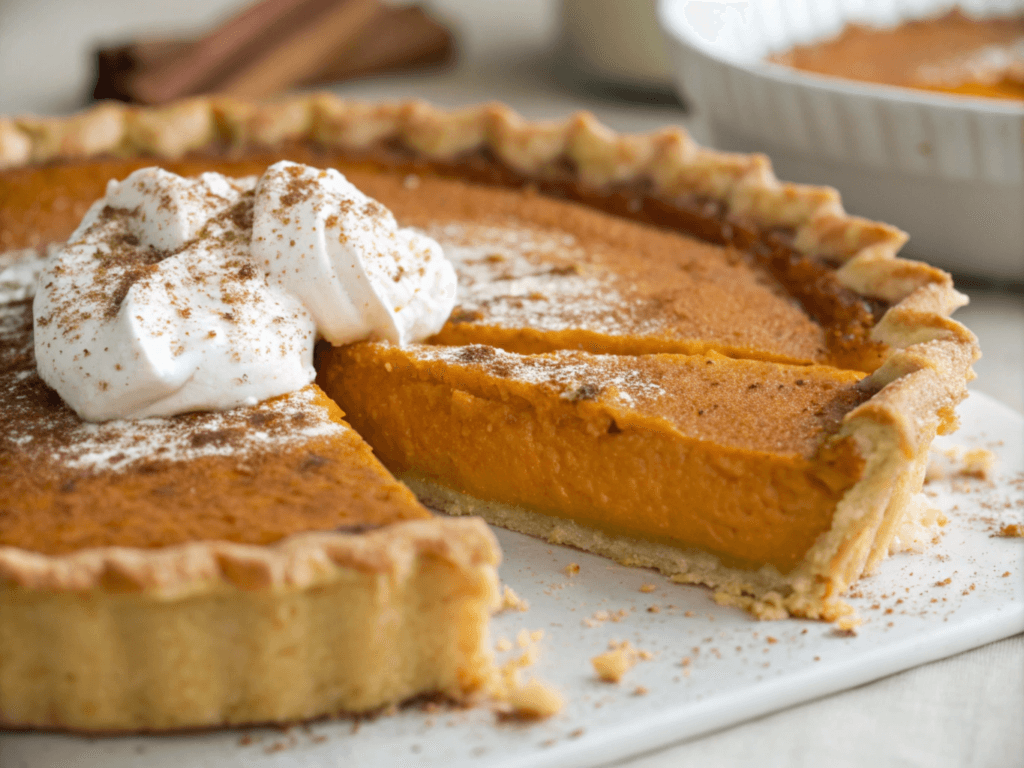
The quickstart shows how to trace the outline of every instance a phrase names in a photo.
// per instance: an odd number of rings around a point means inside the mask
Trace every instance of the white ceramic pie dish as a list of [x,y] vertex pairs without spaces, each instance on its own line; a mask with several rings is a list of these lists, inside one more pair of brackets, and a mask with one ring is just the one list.
[[980,16],[1024,13],[1023,0],[781,0],[660,0],[658,10],[680,92],[706,125],[715,146],[731,150],[764,152],[770,155],[780,178],[836,186],[850,212],[902,226],[912,237],[904,252],[953,271],[1004,280],[1024,281],[1024,103],[949,95],[851,81],[807,73],[765,61],[767,55],[836,35],[848,21],[892,26],[902,21],[944,13],[957,5],[969,14]]

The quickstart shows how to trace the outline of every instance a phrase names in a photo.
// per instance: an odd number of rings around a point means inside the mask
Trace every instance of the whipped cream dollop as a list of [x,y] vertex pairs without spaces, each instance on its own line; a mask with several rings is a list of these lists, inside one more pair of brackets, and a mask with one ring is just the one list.
[[445,257],[438,242],[412,228],[399,228],[390,210],[364,194],[335,169],[322,170],[283,161],[269,168],[257,184],[253,220],[252,251],[271,283],[298,297],[315,317],[320,335],[337,346],[370,337],[381,338],[400,345],[423,339],[439,331],[454,308],[457,278],[453,265]]
[[33,307],[36,359],[40,375],[85,421],[166,416],[192,411],[227,410],[300,389],[314,380],[313,347],[318,334],[335,344],[380,337],[401,344],[422,339],[440,330],[454,306],[456,276],[435,240],[398,226],[390,212],[350,184],[341,174],[283,162],[272,166],[261,178],[233,179],[211,173],[187,179],[157,168],[137,170],[122,182],[110,181],[105,197],[94,204],[65,246],[49,259],[41,274]]

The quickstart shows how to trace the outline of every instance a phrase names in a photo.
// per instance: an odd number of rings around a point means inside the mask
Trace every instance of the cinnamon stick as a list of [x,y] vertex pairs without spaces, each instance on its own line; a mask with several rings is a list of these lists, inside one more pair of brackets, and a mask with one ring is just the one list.
[[[155,66],[141,70],[131,79],[129,90],[136,100],[146,103],[159,103],[203,91],[208,84],[217,80],[246,60],[259,55],[261,50],[277,39],[279,30],[302,25],[304,19],[315,18],[327,7],[337,6],[340,0],[263,0],[228,20],[206,35],[194,42],[188,50]],[[362,5],[370,0],[350,0],[356,4]]]
[[345,80],[350,78],[399,70],[411,67],[443,64],[453,59],[455,50],[455,40],[451,30],[431,17],[418,5],[389,9],[374,20],[366,31],[352,46],[338,49],[324,69],[306,84]]
[[152,39],[98,50],[96,56],[96,79],[93,95],[94,100],[113,99],[125,101],[133,101],[131,86],[136,73],[156,67],[186,53],[194,42],[186,39]]
[[[94,99],[113,98],[132,102],[147,103],[209,92],[231,93],[239,96],[260,97],[298,85],[310,85],[406,68],[447,62],[454,56],[455,44],[453,33],[417,6],[388,7],[375,0],[289,0],[292,11],[282,14],[283,0],[264,0],[198,39],[147,39],[98,51]],[[262,9],[272,11],[254,21],[253,12]],[[226,41],[227,30],[234,30],[232,37]]]
[[286,30],[256,58],[242,64],[214,86],[217,92],[242,97],[256,98],[282,91],[306,81],[324,68],[335,52],[353,45],[383,10],[378,0],[337,0],[318,14],[309,16],[290,30]]

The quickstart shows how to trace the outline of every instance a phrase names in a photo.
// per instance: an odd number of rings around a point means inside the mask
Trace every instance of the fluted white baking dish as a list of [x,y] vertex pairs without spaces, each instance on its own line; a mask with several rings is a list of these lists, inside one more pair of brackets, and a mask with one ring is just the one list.
[[1024,282],[1024,103],[941,94],[852,81],[808,73],[765,61],[770,54],[837,35],[848,21],[888,26],[961,7],[966,13],[979,16],[1024,13],[1023,0],[774,0],[661,0],[658,9],[680,91],[711,132],[711,142],[724,149],[767,152],[782,179],[832,185],[840,189],[848,211],[901,226],[912,235],[905,252],[957,272]]

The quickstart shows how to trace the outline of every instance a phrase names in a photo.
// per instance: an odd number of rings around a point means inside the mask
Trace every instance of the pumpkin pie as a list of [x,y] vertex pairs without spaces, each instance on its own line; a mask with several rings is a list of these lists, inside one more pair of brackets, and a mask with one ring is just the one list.
[[799,46],[771,57],[772,61],[815,73],[875,83],[987,98],[1024,100],[1024,15],[979,18],[966,15],[958,8],[939,16],[904,22],[892,28],[882,28],[850,23],[836,37],[814,44]]
[[844,213],[834,190],[778,182],[764,157],[705,151],[675,128],[646,136],[617,136],[586,116],[536,125],[495,104],[445,114],[421,103],[365,105],[314,94],[265,106],[208,98],[155,109],[105,105],[69,118],[0,119],[0,250],[36,249],[65,238],[108,181],[155,162],[176,173],[254,174],[281,158],[337,169],[409,224],[440,240],[460,271],[459,305],[443,330],[426,344],[400,348],[374,342],[317,350],[318,385],[250,408],[129,423],[83,425],[33,373],[28,302],[6,304],[0,468],[7,494],[0,521],[0,719],[11,726],[130,730],[300,719],[337,711],[361,711],[433,690],[464,698],[490,675],[485,626],[495,593],[496,545],[480,520],[428,516],[406,487],[445,512],[480,514],[505,525],[716,587],[721,598],[766,616],[843,617],[842,590],[934,519],[919,494],[930,439],[952,428],[978,348],[972,335],[948,316],[964,299],[940,270],[896,257],[903,233]]

